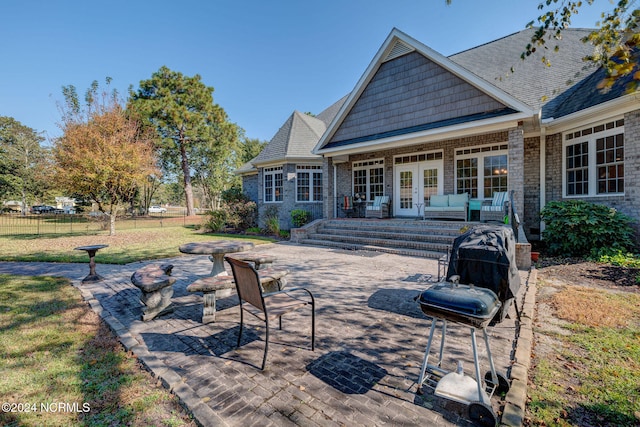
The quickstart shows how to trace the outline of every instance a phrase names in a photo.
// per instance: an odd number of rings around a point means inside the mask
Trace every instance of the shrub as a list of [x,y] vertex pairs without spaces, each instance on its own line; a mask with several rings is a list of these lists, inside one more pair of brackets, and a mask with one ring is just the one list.
[[257,224],[257,206],[255,202],[251,201],[236,200],[234,201],[223,202],[221,209],[226,213],[226,222],[227,226],[243,231],[256,226]]
[[[223,192],[221,196],[222,201],[220,209],[215,212],[222,212],[217,214],[217,218],[212,218],[213,224],[219,227],[215,231],[222,231],[225,226],[244,231],[257,225],[257,207],[256,203],[252,201],[239,189],[234,187]],[[224,222],[221,228],[219,222],[223,220]]]
[[227,217],[225,210],[216,210],[207,213],[208,217],[204,225],[204,228],[213,232],[220,232],[224,231],[226,224]]
[[577,256],[586,256],[590,254],[592,249],[607,248],[626,251],[634,247],[633,230],[630,224],[632,219],[606,206],[587,202],[580,200],[572,200],[568,201],[556,201],[548,203],[540,214],[546,225],[542,235],[550,255]]
[[291,211],[292,223],[294,227],[298,228],[310,222],[311,218],[311,213],[308,211],[300,209],[296,209]]
[[265,228],[267,233],[276,235],[276,236],[280,234],[280,225],[278,208],[275,206],[270,206],[264,210],[264,216]]
[[589,259],[593,261],[629,268],[640,268],[640,259],[637,255],[618,249],[605,248],[595,249],[594,247],[591,251]]

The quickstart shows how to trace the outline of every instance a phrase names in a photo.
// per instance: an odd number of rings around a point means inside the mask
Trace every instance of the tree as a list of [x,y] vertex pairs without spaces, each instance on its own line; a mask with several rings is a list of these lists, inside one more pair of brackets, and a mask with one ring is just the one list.
[[[640,86],[640,71],[638,61],[638,57],[640,45],[640,9],[637,4],[637,0],[617,0],[612,11],[601,13],[602,20],[596,24],[597,28],[582,40],[591,43],[596,47],[596,53],[583,58],[587,61],[603,67],[607,72],[607,77],[599,84],[602,89],[610,88],[615,82],[628,76],[629,80],[626,88],[628,92],[636,91]],[[534,53],[540,48],[547,50],[551,48],[555,51],[559,50],[559,46],[552,41],[562,39],[562,32],[571,25],[571,17],[579,13],[580,8],[587,4],[592,5],[595,0],[545,0],[537,6],[542,13],[537,18],[528,23],[526,27],[536,29],[530,41],[524,48],[521,58],[525,59]],[[547,66],[551,65],[549,59],[544,55],[540,58]],[[446,0],[447,5],[453,0]]]
[[241,163],[243,164],[248,162],[257,156],[263,149],[267,143],[267,141],[261,141],[256,138],[245,138],[242,145],[243,151],[242,149]]
[[41,195],[48,187],[48,180],[46,175],[49,170],[47,161],[49,152],[41,144],[45,139],[33,129],[24,125],[12,118],[0,116],[0,186],[2,192],[0,196],[19,195],[22,203],[22,214],[26,214],[26,207],[30,197]]
[[[213,88],[203,84],[199,75],[189,77],[163,66],[149,80],[140,81],[140,87],[136,93],[131,93],[130,109],[146,119],[156,129],[160,139],[158,146],[163,167],[172,175],[181,174],[183,178],[183,184],[188,215],[195,215],[193,196],[192,177],[213,176],[223,173],[228,155],[236,149],[239,131],[236,125],[229,122],[225,111],[218,105],[213,102]],[[202,170],[203,165],[210,170]],[[212,172],[218,165],[219,169]]]
[[56,180],[60,186],[70,193],[82,195],[97,204],[100,211],[110,216],[110,235],[115,235],[115,223],[117,214],[135,195],[141,185],[152,175],[157,174],[156,161],[153,144],[155,135],[147,128],[141,126],[141,122],[125,111],[115,91],[110,94],[103,92],[99,95],[97,82],[94,82],[85,95],[86,106],[81,108],[74,86],[64,86],[65,107],[63,107],[62,136],[55,141],[54,149]]
[[[590,42],[597,48],[595,53],[583,59],[605,68],[608,76],[599,84],[602,89],[610,88],[616,81],[626,76],[632,77],[627,86],[627,91],[632,92],[638,89],[640,82],[640,71],[638,67],[638,49],[640,45],[640,9],[635,8],[637,1],[633,0],[618,0],[613,10],[609,12],[603,12],[597,29],[591,32],[583,41]],[[580,1],[562,1],[561,6],[557,8],[552,7],[560,0],[546,0],[545,4],[540,4],[538,8],[544,12],[536,20],[527,24],[527,28],[537,28],[521,57],[525,58],[535,52],[537,47],[548,49],[547,40],[559,40],[562,36],[562,31],[571,25],[571,17],[577,13],[584,3]],[[551,64],[544,55],[542,59],[547,65]],[[591,5],[595,0],[586,0],[587,4]],[[557,52],[558,44],[552,47]]]

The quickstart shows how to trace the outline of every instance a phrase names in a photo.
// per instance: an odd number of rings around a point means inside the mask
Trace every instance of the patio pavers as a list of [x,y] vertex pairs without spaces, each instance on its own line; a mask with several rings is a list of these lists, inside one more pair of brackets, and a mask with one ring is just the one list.
[[[187,256],[160,261],[174,264],[174,312],[147,322],[140,321],[143,306],[139,300],[140,291],[130,283],[131,273],[149,263],[136,263],[125,266],[99,266],[105,281],[92,284],[76,283],[85,297],[118,334],[127,348],[132,351],[179,396],[202,425],[255,426],[298,426],[469,425],[464,405],[436,398],[429,389],[421,396],[415,393],[430,323],[413,298],[428,285],[425,279],[437,280],[437,261],[382,253],[329,249],[280,243],[259,246],[253,251],[277,256],[274,266],[289,268],[288,286],[307,286],[316,296],[316,351],[310,351],[310,323],[308,309],[283,317],[283,331],[273,326],[266,371],[259,370],[264,348],[264,329],[261,323],[250,318],[240,349],[235,347],[240,323],[236,295],[218,300],[216,322],[202,325],[202,295],[186,292],[186,286],[198,277],[210,273],[211,263],[206,256]],[[515,356],[514,342],[517,330],[512,306],[510,318],[489,329],[491,346],[497,371],[506,375]],[[467,373],[473,376],[473,359],[468,328],[449,324],[444,367],[453,371],[458,360],[462,360]],[[484,346],[481,340],[478,347],[483,373],[489,369]],[[528,272],[522,272],[521,298],[525,292]],[[497,410],[499,405],[494,397],[493,406]]]

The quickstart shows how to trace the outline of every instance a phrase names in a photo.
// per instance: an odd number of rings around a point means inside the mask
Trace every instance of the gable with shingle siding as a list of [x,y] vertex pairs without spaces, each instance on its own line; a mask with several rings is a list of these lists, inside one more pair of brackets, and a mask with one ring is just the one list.
[[470,116],[495,111],[503,110],[506,106],[417,52],[413,52],[382,64],[332,138],[331,142],[347,140],[409,128],[430,123],[443,122],[454,118]]

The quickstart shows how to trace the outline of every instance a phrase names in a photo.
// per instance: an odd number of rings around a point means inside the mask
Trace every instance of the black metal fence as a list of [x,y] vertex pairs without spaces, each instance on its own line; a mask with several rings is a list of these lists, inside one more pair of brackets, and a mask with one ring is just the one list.
[[[2,213],[0,217],[0,236],[34,236],[67,234],[84,235],[96,234],[109,229],[110,223],[109,216],[97,214],[31,214],[23,215],[19,213]],[[187,217],[185,213],[172,213],[165,213],[151,214],[147,216],[123,216],[117,218],[116,225],[118,230],[130,229],[159,228],[170,226],[180,226],[195,225],[200,223],[200,217]]]

